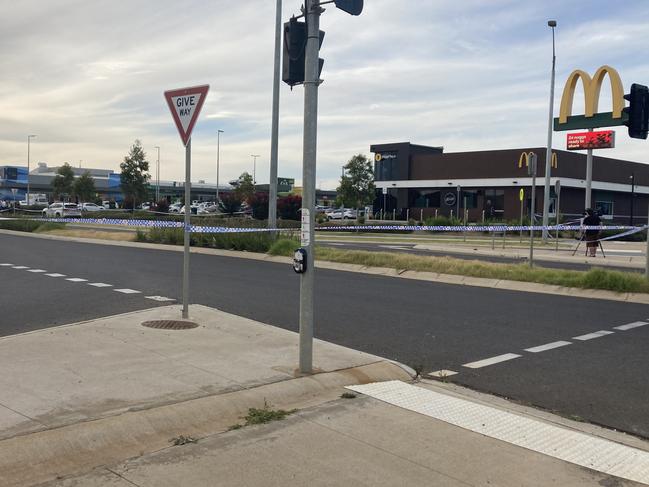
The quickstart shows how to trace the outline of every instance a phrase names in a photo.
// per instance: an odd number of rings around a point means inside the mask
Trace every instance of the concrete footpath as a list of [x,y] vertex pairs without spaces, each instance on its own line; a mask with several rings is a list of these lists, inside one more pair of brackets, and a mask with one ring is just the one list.
[[[649,481],[649,444],[638,439],[590,425],[575,422],[442,382],[414,380],[409,368],[378,357],[317,340],[314,345],[315,375],[302,376],[297,372],[298,336],[291,332],[194,304],[189,315],[195,328],[179,329],[180,307],[168,306],[0,338],[0,479],[1,486],[305,486],[363,485],[506,486],[634,486]],[[263,424],[244,426],[250,408],[293,411],[286,419]],[[141,325],[152,320],[165,328],[152,328]]]

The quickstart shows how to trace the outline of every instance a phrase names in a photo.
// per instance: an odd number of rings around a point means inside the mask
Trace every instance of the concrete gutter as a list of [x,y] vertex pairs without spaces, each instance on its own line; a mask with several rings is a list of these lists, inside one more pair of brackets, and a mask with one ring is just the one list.
[[[649,304],[649,294],[641,293],[620,293],[612,291],[585,289],[518,281],[502,280],[436,273],[432,272],[400,270],[389,268],[368,267],[356,264],[337,263],[326,261],[316,261],[316,267],[331,270],[378,275],[449,284],[492,288],[517,291],[575,297],[589,299],[597,299],[644,304]],[[149,249],[182,252],[182,246],[134,242],[108,241],[86,238],[82,238],[37,234],[7,230],[0,230],[0,234],[4,234],[54,240],[126,247],[133,247]],[[191,253],[248,259],[279,263],[290,265],[292,261],[290,257],[275,256],[259,253],[192,247]]]

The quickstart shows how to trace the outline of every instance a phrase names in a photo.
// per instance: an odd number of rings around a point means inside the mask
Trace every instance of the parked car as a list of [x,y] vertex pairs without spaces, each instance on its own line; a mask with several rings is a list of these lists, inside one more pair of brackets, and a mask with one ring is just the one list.
[[106,209],[102,206],[100,206],[94,203],[82,203],[80,207],[81,212],[82,211],[91,212],[103,211]]
[[71,203],[65,203],[65,207],[61,202],[57,203],[53,203],[47,208],[42,211],[43,217],[49,218],[74,217],[81,217],[81,212],[77,204]]
[[357,219],[357,211],[353,209],[339,209],[331,212],[326,215],[329,220],[352,219]]
[[178,203],[172,203],[169,207],[169,213],[179,213],[181,208],[184,206],[182,204],[177,202]]

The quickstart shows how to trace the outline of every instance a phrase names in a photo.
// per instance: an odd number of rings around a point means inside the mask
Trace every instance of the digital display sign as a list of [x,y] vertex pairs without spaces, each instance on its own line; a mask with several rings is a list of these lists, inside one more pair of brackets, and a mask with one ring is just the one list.
[[568,134],[567,137],[567,149],[570,150],[605,149],[610,148],[614,148],[615,144],[615,132],[611,130],[606,131],[602,131],[584,132]]

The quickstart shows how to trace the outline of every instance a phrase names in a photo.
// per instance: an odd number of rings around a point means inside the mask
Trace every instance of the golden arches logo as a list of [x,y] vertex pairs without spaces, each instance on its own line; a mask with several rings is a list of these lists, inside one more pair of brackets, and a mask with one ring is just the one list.
[[[521,168],[523,167],[523,161],[526,167],[529,166],[529,161],[532,157],[537,155],[533,152],[523,152],[519,158],[518,167]],[[551,159],[551,168],[558,168],[558,160],[557,153],[553,151]]]
[[567,122],[568,117],[572,115],[573,100],[577,82],[581,79],[584,91],[585,101],[585,117],[592,117],[597,113],[601,87],[605,76],[608,75],[611,84],[612,102],[612,118],[622,118],[622,113],[624,106],[624,92],[620,76],[616,70],[610,66],[604,65],[597,70],[592,79],[589,74],[582,70],[576,70],[571,73],[566,82],[561,99],[559,119],[559,124],[563,124]]

